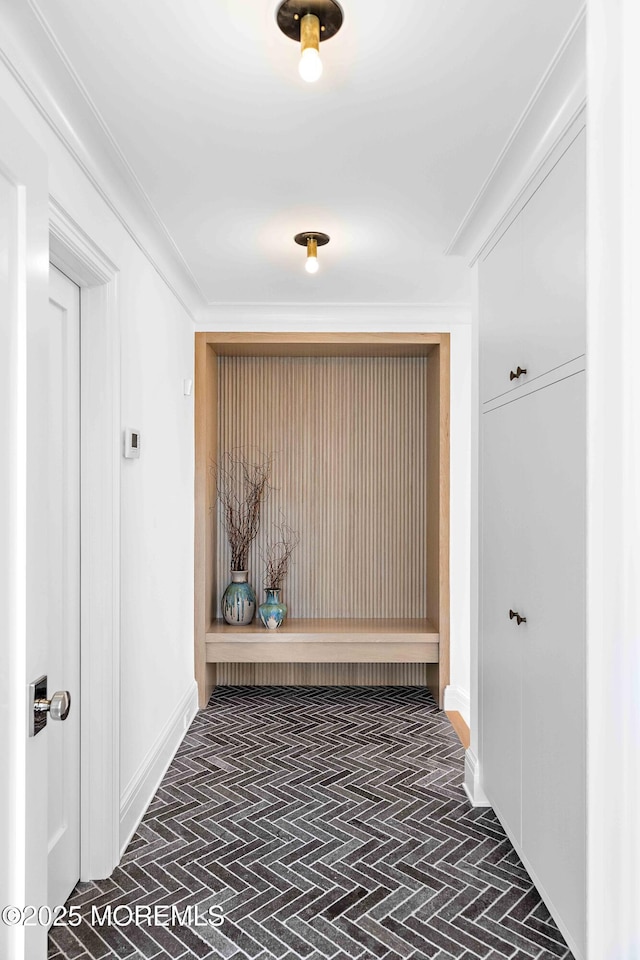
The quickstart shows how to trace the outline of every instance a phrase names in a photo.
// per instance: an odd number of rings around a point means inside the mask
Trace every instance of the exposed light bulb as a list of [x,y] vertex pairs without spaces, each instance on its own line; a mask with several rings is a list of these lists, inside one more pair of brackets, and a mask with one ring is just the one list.
[[307,82],[314,82],[318,80],[322,74],[323,68],[318,50],[313,47],[307,47],[302,53],[299,63],[299,72],[301,77]]
[[322,63],[319,55],[320,33],[320,19],[314,14],[309,13],[302,17],[300,24],[301,56],[299,64],[299,74],[306,82],[316,82],[322,74]]
[[317,273],[319,268],[317,256],[307,256],[305,264],[305,269],[309,274],[313,274]]

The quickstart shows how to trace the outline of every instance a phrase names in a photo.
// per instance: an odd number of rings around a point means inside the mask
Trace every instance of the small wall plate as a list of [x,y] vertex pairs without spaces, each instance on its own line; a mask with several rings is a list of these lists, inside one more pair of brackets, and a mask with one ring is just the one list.
[[132,428],[126,428],[124,438],[124,457],[129,459],[134,458],[140,458],[140,453],[141,439],[139,430]]

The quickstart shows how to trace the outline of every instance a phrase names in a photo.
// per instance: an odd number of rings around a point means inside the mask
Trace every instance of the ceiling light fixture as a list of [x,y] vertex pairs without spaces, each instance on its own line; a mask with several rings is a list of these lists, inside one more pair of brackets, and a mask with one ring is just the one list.
[[329,244],[330,237],[325,233],[313,231],[308,231],[297,234],[294,239],[298,245],[306,246],[307,254],[305,265],[306,271],[311,274],[316,274],[318,270],[317,247]]
[[277,22],[282,32],[288,37],[301,44],[301,55],[299,70],[301,77],[308,82],[315,82],[322,75],[322,64],[319,54],[319,43],[336,35],[342,24],[343,16],[341,8],[335,0],[283,0],[277,11]]

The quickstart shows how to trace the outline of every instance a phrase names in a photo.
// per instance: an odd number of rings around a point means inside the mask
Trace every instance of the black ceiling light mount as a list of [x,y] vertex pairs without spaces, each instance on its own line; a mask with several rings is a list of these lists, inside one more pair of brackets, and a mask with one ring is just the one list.
[[295,235],[294,240],[297,244],[307,247],[307,256],[305,264],[305,268],[308,273],[314,274],[318,271],[317,248],[329,243],[330,238],[326,233],[315,231],[305,231]]
[[277,11],[278,26],[287,37],[301,44],[301,57],[299,67],[300,75],[308,82],[313,82],[319,78],[322,72],[322,65],[319,55],[319,43],[331,38],[339,31],[343,21],[343,12],[336,0],[283,0]]

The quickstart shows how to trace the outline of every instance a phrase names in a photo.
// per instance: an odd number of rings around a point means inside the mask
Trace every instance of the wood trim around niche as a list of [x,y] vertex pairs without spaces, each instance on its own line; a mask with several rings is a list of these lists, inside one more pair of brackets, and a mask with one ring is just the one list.
[[[195,535],[194,660],[200,707],[205,707],[216,684],[216,662],[212,662],[211,625],[215,618],[215,512],[209,508],[212,495],[210,466],[217,456],[217,355],[263,356],[426,356],[430,358],[427,382],[428,462],[426,485],[428,530],[438,529],[438,537],[427,536],[427,582],[428,618],[437,630],[437,663],[433,662],[433,644],[425,649],[424,659],[427,684],[439,706],[443,709],[444,687],[449,683],[449,417],[450,413],[449,370],[450,335],[446,333],[385,334],[335,333],[272,333],[204,332],[195,334]],[[389,662],[402,662],[407,649],[401,628],[396,642],[389,645]],[[302,662],[307,658],[308,643],[301,643],[298,651],[294,640],[291,644],[291,662]],[[346,641],[356,625],[352,620],[345,629]],[[263,662],[259,644],[256,648],[256,662]],[[225,647],[224,660],[230,657]]]

